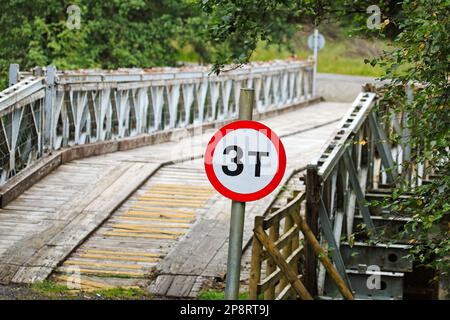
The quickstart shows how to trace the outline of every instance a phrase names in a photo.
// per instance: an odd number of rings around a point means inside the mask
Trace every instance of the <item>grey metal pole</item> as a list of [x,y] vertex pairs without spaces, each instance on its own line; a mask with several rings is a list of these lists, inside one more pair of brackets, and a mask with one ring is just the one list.
[[19,64],[10,64],[9,67],[9,86],[11,86],[19,82]]
[[317,28],[315,28],[314,31],[314,52],[313,50],[314,58],[313,78],[312,92],[312,96],[315,97],[316,95],[316,82],[317,74],[318,54],[318,39],[319,33]]
[[41,140],[43,144],[42,148],[42,152],[51,152],[53,148],[53,134],[52,129],[53,107],[53,102],[55,94],[56,68],[57,67],[52,66],[48,66],[46,72],[46,84],[45,99],[44,118],[43,116],[42,136]]
[[[243,234],[245,215],[245,202],[241,202],[233,200],[231,210],[230,232],[228,249],[227,272],[226,280],[225,297],[226,300],[236,300],[239,296],[240,272],[241,260],[242,252]],[[239,120],[252,120],[253,109],[255,100],[254,95],[254,89],[241,89],[239,103]]]

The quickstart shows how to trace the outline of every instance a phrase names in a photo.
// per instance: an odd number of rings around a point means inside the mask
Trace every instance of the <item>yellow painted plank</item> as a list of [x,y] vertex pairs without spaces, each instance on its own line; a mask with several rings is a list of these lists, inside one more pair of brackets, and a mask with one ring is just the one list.
[[146,205],[148,206],[137,206],[135,205],[131,207],[129,211],[134,211],[134,209],[144,209],[142,210],[136,210],[139,211],[145,212],[160,213],[172,213],[189,214],[194,215],[195,213],[194,211],[190,210],[171,208],[153,207]]
[[168,207],[178,207],[195,208],[199,208],[203,207],[203,205],[187,203],[178,202],[176,203],[171,203],[158,201],[148,200],[140,200],[135,203],[138,205],[154,205]]
[[129,261],[140,262],[157,262],[161,260],[159,258],[139,257],[120,256],[114,255],[110,255],[90,254],[80,254],[79,257],[82,258],[92,259],[107,260]]
[[169,190],[150,189],[150,190],[145,192],[144,194],[147,195],[154,195],[169,196],[178,197],[176,196],[185,197],[192,197],[200,199],[206,199],[210,198],[213,193],[207,192],[209,193],[197,193],[199,192],[195,190],[191,192],[185,191]]
[[143,201],[169,201],[172,203],[185,203],[200,204],[204,204],[208,201],[202,200],[198,200],[190,198],[186,198],[182,199],[175,197],[158,197],[151,195],[147,196],[142,196],[138,198],[138,200]]
[[122,232],[105,232],[104,235],[107,236],[129,237],[141,238],[158,239],[173,239],[173,240],[178,238],[177,236],[169,235],[150,235],[134,233]]
[[194,185],[186,184],[176,184],[163,183],[159,184],[156,184],[151,187],[156,188],[156,187],[161,188],[175,188],[197,190],[212,190],[214,189],[210,186],[205,185],[205,186]]
[[152,234],[162,234],[181,235],[187,233],[183,231],[177,231],[158,229],[147,229],[123,228],[114,228],[113,232],[114,231],[123,232],[137,233]]
[[103,268],[101,267],[112,268],[133,269],[139,270],[142,269],[142,266],[138,265],[125,264],[113,263],[108,263],[94,262],[88,261],[74,260],[73,259],[65,261],[63,265],[72,265],[89,266],[98,267]]
[[80,273],[84,274],[97,275],[108,275],[115,276],[113,275],[120,276],[140,277],[144,277],[144,272],[137,272],[117,271],[104,270],[86,269],[79,269]]
[[176,224],[172,224],[174,225],[168,224],[125,224],[117,223],[112,226],[114,228],[119,228],[140,229],[155,229],[159,228],[178,229],[186,229],[190,227],[190,225],[188,224],[182,224],[184,225]]
[[176,197],[177,196],[185,197],[206,198],[210,197],[215,192],[205,192],[197,190],[188,190],[164,189],[150,188],[145,191],[144,194],[149,195],[155,195],[167,197],[168,196]]
[[127,256],[149,257],[153,257],[158,258],[162,256],[161,254],[157,253],[136,252],[132,252],[128,251],[128,252],[121,251],[103,250],[93,249],[89,249],[85,251],[85,253],[92,254],[103,254]]
[[123,216],[119,216],[120,220],[133,221],[155,221],[164,222],[183,223],[191,223],[196,219],[171,219],[163,218],[143,217],[137,217],[127,216],[121,215]]
[[160,217],[173,218],[192,218],[196,216],[193,214],[177,214],[157,213],[150,212],[136,211],[129,211],[125,214],[130,215],[132,215],[150,217],[157,217],[162,218]]
[[[75,289],[70,289],[69,293],[72,294],[78,294],[84,292],[89,292],[101,290],[99,288],[91,287],[81,286],[81,290]],[[104,289],[105,290],[116,288],[131,289],[138,289],[141,287],[137,286],[121,286],[113,287],[115,286],[111,286]],[[65,284],[63,283],[59,283],[63,285]]]
[[147,189],[146,188],[146,192],[158,192],[156,191],[163,192],[170,192],[175,194],[179,194],[188,195],[190,194],[202,196],[208,196],[213,194],[217,191],[211,190],[205,190],[188,188],[182,189],[184,188],[171,188],[161,187],[153,188],[155,187]]
[[[88,286],[94,288],[100,289],[104,289],[113,288],[113,286],[98,282],[82,278],[80,280],[80,285],[83,286]],[[73,276],[60,275],[55,278],[60,281],[64,281],[66,284],[68,279],[69,280],[73,278]]]

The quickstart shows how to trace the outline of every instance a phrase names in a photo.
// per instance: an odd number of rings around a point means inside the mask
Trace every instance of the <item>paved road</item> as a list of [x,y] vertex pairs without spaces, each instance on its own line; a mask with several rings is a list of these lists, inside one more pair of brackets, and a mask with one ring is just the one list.
[[375,80],[375,78],[369,77],[333,74],[319,73],[317,76],[317,95],[324,97],[327,101],[348,102],[353,102],[356,96],[361,92],[361,88],[364,84],[369,83],[373,83]]

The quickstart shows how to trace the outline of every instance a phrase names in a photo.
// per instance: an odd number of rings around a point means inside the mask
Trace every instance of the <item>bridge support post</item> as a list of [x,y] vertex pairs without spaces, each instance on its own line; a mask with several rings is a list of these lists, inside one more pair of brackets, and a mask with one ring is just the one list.
[[15,84],[19,81],[19,64],[10,64],[9,67],[8,79],[9,81],[9,86],[11,86]]
[[46,72],[46,81],[45,98],[44,115],[42,118],[43,122],[41,128],[43,136],[41,140],[43,144],[43,148],[40,149],[44,152],[51,152],[53,148],[53,134],[52,129],[53,109],[55,94],[56,67],[52,66],[48,66]]
[[[320,178],[318,174],[318,169],[316,165],[307,165],[306,182],[306,214],[305,219],[307,224],[316,238],[318,235],[318,223],[320,199]],[[313,248],[310,243],[306,243],[305,248],[305,286],[312,296],[317,296],[317,258]]]

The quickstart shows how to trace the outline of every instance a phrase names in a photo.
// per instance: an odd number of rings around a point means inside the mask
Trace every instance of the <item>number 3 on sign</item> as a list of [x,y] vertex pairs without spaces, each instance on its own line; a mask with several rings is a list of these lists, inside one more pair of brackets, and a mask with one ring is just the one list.
[[277,186],[283,177],[286,165],[286,157],[284,148],[279,138],[270,128],[256,121],[235,121],[221,128],[212,138],[207,147],[205,155],[205,168],[208,178],[213,186],[223,195],[231,199],[242,202],[257,200],[271,193]]

